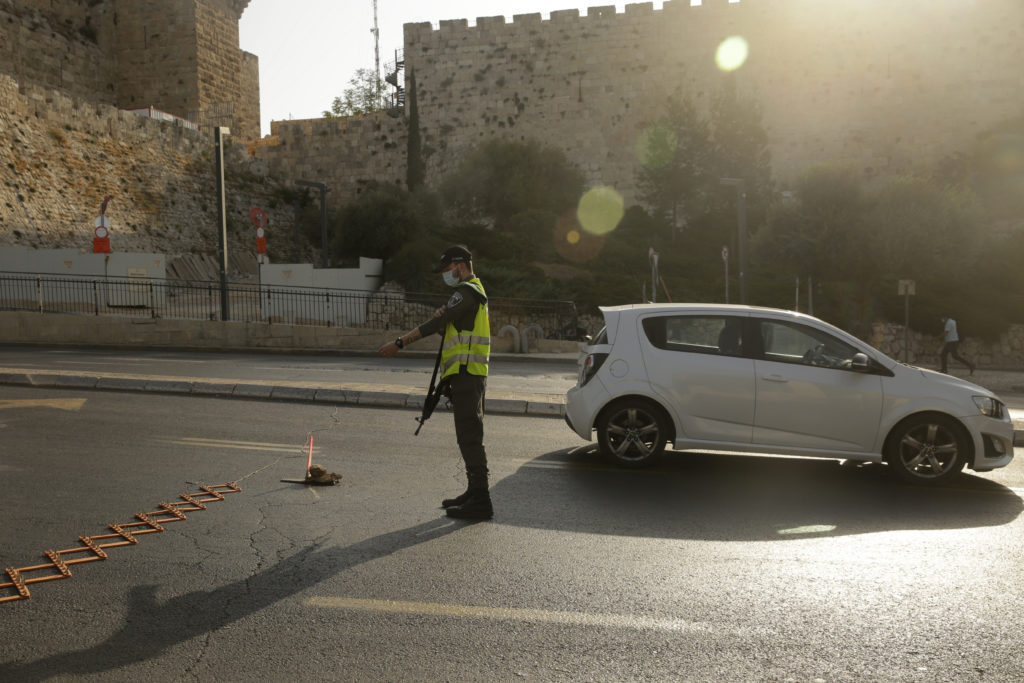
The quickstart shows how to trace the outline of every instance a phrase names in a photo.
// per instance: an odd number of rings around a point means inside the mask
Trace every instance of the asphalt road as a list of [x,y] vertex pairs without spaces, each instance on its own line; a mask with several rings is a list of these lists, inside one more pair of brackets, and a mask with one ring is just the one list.
[[[72,578],[32,585],[32,598],[0,605],[0,680],[288,680],[630,680],[1017,681],[1024,677],[1024,582],[1018,564],[1024,553],[1024,458],[997,472],[964,476],[937,490],[903,486],[878,466],[843,467],[831,461],[677,453],[651,471],[624,471],[609,467],[557,419],[491,415],[486,424],[497,518],[477,525],[448,521],[437,507],[439,499],[463,487],[450,416],[441,416],[413,438],[415,411],[0,385],[0,562],[17,568],[43,561],[43,551],[78,546],[77,536],[95,534],[204,485],[238,481],[242,489],[158,533],[139,536],[138,546],[109,549],[110,560],[74,566]],[[338,487],[308,487],[279,481],[304,474],[307,438],[314,433],[315,460],[344,476]]]
[[[261,353],[71,348],[0,345],[0,367],[30,368],[45,371],[92,372],[202,378],[229,378],[248,381],[316,382],[410,387],[425,392],[429,384],[436,353],[436,344],[425,342],[389,360],[369,353],[307,354],[283,353]],[[492,359],[488,390],[498,392],[529,391],[563,396],[576,380],[576,354],[518,356],[510,354],[498,354]]]

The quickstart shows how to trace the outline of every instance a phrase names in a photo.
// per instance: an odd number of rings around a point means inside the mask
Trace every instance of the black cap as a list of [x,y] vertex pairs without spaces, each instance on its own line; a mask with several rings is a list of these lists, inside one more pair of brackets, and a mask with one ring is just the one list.
[[433,272],[437,273],[442,271],[450,264],[454,262],[468,262],[472,260],[472,256],[468,248],[463,245],[453,245],[444,251],[437,266],[434,268]]

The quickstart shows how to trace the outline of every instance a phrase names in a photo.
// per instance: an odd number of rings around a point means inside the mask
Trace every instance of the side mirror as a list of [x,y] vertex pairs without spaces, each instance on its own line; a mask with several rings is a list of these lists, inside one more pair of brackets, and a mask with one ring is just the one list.
[[869,368],[869,360],[866,354],[862,353],[857,353],[852,357],[850,366],[852,370],[860,372],[866,372]]

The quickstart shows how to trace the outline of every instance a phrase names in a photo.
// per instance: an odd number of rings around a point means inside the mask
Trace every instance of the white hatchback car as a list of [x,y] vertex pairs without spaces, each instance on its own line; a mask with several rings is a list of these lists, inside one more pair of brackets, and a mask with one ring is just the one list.
[[606,326],[581,352],[578,384],[567,392],[566,421],[586,441],[596,431],[601,450],[623,465],[641,465],[658,456],[669,442],[678,450],[710,450],[792,455],[885,463],[899,476],[911,482],[934,482],[953,477],[965,466],[982,472],[1005,466],[1013,459],[1013,426],[1006,406],[990,391],[955,377],[901,364],[844,331],[811,316],[783,310],[732,305],[644,304],[601,308]]

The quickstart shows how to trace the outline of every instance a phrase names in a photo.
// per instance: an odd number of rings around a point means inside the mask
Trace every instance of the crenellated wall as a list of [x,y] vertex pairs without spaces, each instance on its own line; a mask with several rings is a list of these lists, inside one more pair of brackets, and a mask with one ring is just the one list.
[[728,36],[741,35],[750,43],[750,59],[733,75],[740,92],[758,97],[769,136],[776,176],[785,182],[818,161],[852,163],[868,177],[901,172],[965,149],[979,131],[1024,113],[1024,3],[1019,0],[830,0],[708,0],[692,8],[688,0],[670,0],[656,11],[651,3],[629,4],[621,14],[613,6],[551,12],[547,21],[538,14],[478,18],[474,27],[464,19],[405,26],[405,75],[415,70],[424,145],[436,151],[428,159],[428,178],[449,170],[470,147],[487,137],[535,138],[561,149],[585,171],[591,183],[611,184],[634,202],[638,135],[662,112],[665,99],[677,89],[704,108],[724,77],[714,63],[715,48]]
[[373,181],[405,185],[406,175],[406,149],[408,134],[405,119],[389,117],[385,112],[377,112],[369,115],[336,119],[315,119],[272,122],[271,135],[250,146],[253,152],[267,163],[271,175],[288,185],[299,179],[326,183],[330,189],[328,204],[335,206],[354,198],[368,182]]

